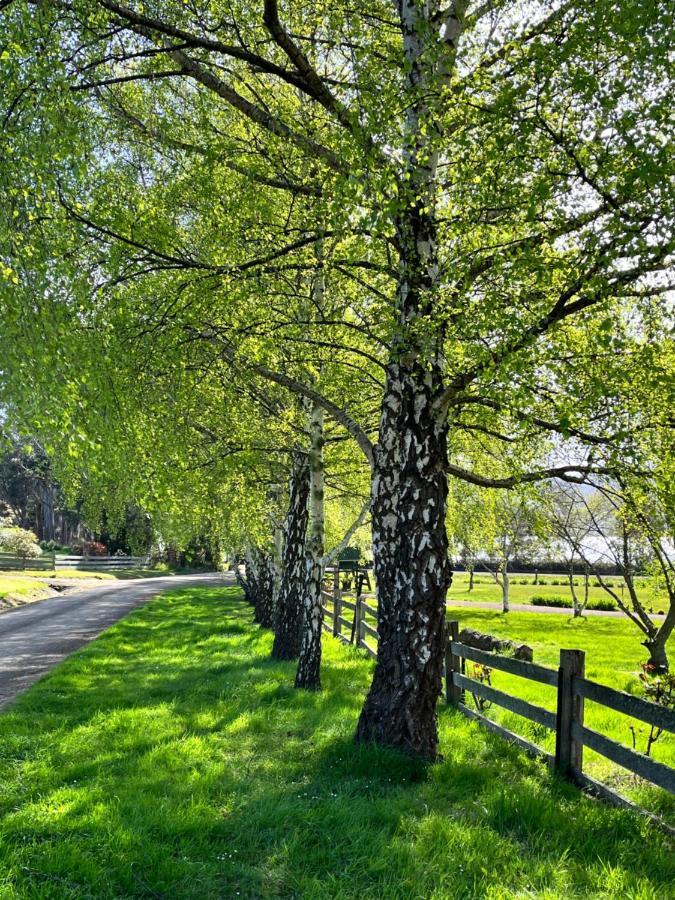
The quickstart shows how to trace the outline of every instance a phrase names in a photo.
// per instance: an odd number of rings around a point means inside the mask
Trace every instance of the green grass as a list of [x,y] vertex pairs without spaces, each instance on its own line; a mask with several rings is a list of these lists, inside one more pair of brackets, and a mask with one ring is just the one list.
[[[568,582],[565,575],[540,575],[538,584],[534,584],[534,576],[515,574],[511,576],[509,594],[511,604],[529,604],[536,595],[545,597],[560,596],[572,604],[571,595]],[[459,601],[502,602],[501,588],[489,574],[482,573],[475,575],[473,591],[468,592],[469,576],[461,571],[454,574],[452,586],[448,594],[448,602],[453,603]],[[645,579],[637,579],[638,583],[642,583],[642,592],[647,608],[651,608],[654,612],[667,612],[668,605],[666,597],[653,594]],[[610,595],[602,588],[596,585],[596,579],[591,576],[589,594],[589,607],[592,608],[595,603],[611,601]],[[609,576],[607,580],[621,597],[621,579],[617,576]],[[579,599],[583,599],[583,578],[579,575],[575,579]]]
[[675,864],[664,837],[639,818],[587,798],[508,745],[448,709],[441,712],[442,763],[428,768],[399,753],[353,745],[352,734],[372,671],[371,661],[331,639],[325,641],[324,691],[312,695],[292,690],[294,666],[270,661],[271,634],[258,631],[234,588],[176,590],[131,615],[32,688],[0,720],[0,899],[13,898],[265,898],[392,898],[428,900],[471,898],[666,898],[675,879]]
[[95,571],[84,571],[68,568],[58,568],[54,571],[36,570],[0,571],[0,611],[52,596],[54,592],[47,582],[53,581],[114,580],[123,580],[171,575],[170,571],[161,568],[153,569],[144,569],[140,568],[119,570],[113,572]]
[[44,580],[46,573],[40,572],[40,578],[34,577],[32,573],[18,575],[14,573],[0,572],[0,610],[10,608],[48,596],[53,593]]

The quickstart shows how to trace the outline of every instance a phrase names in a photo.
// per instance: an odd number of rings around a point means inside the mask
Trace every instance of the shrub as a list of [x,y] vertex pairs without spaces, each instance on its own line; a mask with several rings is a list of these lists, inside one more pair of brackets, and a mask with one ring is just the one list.
[[532,605],[562,608],[570,608],[572,604],[569,599],[558,595],[545,596],[541,595],[536,595],[531,598]]
[[42,551],[37,541],[36,535],[30,531],[16,527],[4,528],[0,530],[0,549],[6,552],[11,553],[22,559],[36,558],[41,556]]
[[606,599],[602,599],[590,601],[587,608],[592,609],[606,611],[614,611],[617,607],[615,602],[612,599],[608,598]]
[[39,543],[43,551],[50,552],[69,553],[71,549],[69,545],[59,543],[53,540],[41,541]]

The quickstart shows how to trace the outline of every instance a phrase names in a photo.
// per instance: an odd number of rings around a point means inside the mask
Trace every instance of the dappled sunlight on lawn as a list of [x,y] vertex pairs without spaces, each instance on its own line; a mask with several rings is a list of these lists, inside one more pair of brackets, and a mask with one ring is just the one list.
[[294,666],[270,661],[271,634],[259,631],[234,588],[197,588],[170,593],[131,615],[32,688],[0,720],[2,842],[0,852],[0,897],[168,897],[175,898],[272,897],[448,898],[471,897],[665,897],[671,883],[665,841],[638,819],[584,798],[514,749],[447,710],[440,715],[444,763],[429,767],[396,752],[355,746],[351,738],[372,670],[370,660],[329,638],[325,639],[324,691],[305,694],[292,689]]

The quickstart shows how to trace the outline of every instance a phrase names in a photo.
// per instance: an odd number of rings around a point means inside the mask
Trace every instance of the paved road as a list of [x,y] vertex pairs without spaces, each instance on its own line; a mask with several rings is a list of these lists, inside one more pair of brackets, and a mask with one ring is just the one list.
[[145,578],[127,582],[120,581],[106,582],[93,588],[32,603],[0,615],[0,709],[66,657],[137,607],[165,590],[198,585],[218,585],[232,582],[232,576],[209,574]]
[[[510,603],[510,611],[549,614],[560,614],[572,617],[572,608],[538,606],[531,604],[518,604]],[[452,599],[448,601],[447,606],[455,609],[463,607],[498,611],[502,612],[502,603],[498,602]],[[607,610],[585,609],[583,616],[625,618],[625,614],[620,610],[611,611]],[[652,618],[658,620],[665,618],[665,615],[653,614]]]

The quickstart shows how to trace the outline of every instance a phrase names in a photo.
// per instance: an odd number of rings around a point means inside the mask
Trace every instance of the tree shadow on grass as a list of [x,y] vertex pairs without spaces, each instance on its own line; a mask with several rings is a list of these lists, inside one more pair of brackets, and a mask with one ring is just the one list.
[[257,629],[235,589],[189,590],[167,596],[129,617],[30,691],[0,721],[2,838],[0,888],[9,897],[162,897],[166,898],[277,897],[446,898],[533,896],[560,897],[667,897],[673,875],[664,841],[631,816],[590,801],[509,746],[448,710],[441,713],[444,762],[429,767],[401,753],[353,744],[352,734],[373,666],[363,656],[328,639],[325,643],[324,690],[318,694],[294,691],[294,665],[270,660],[271,636]]

